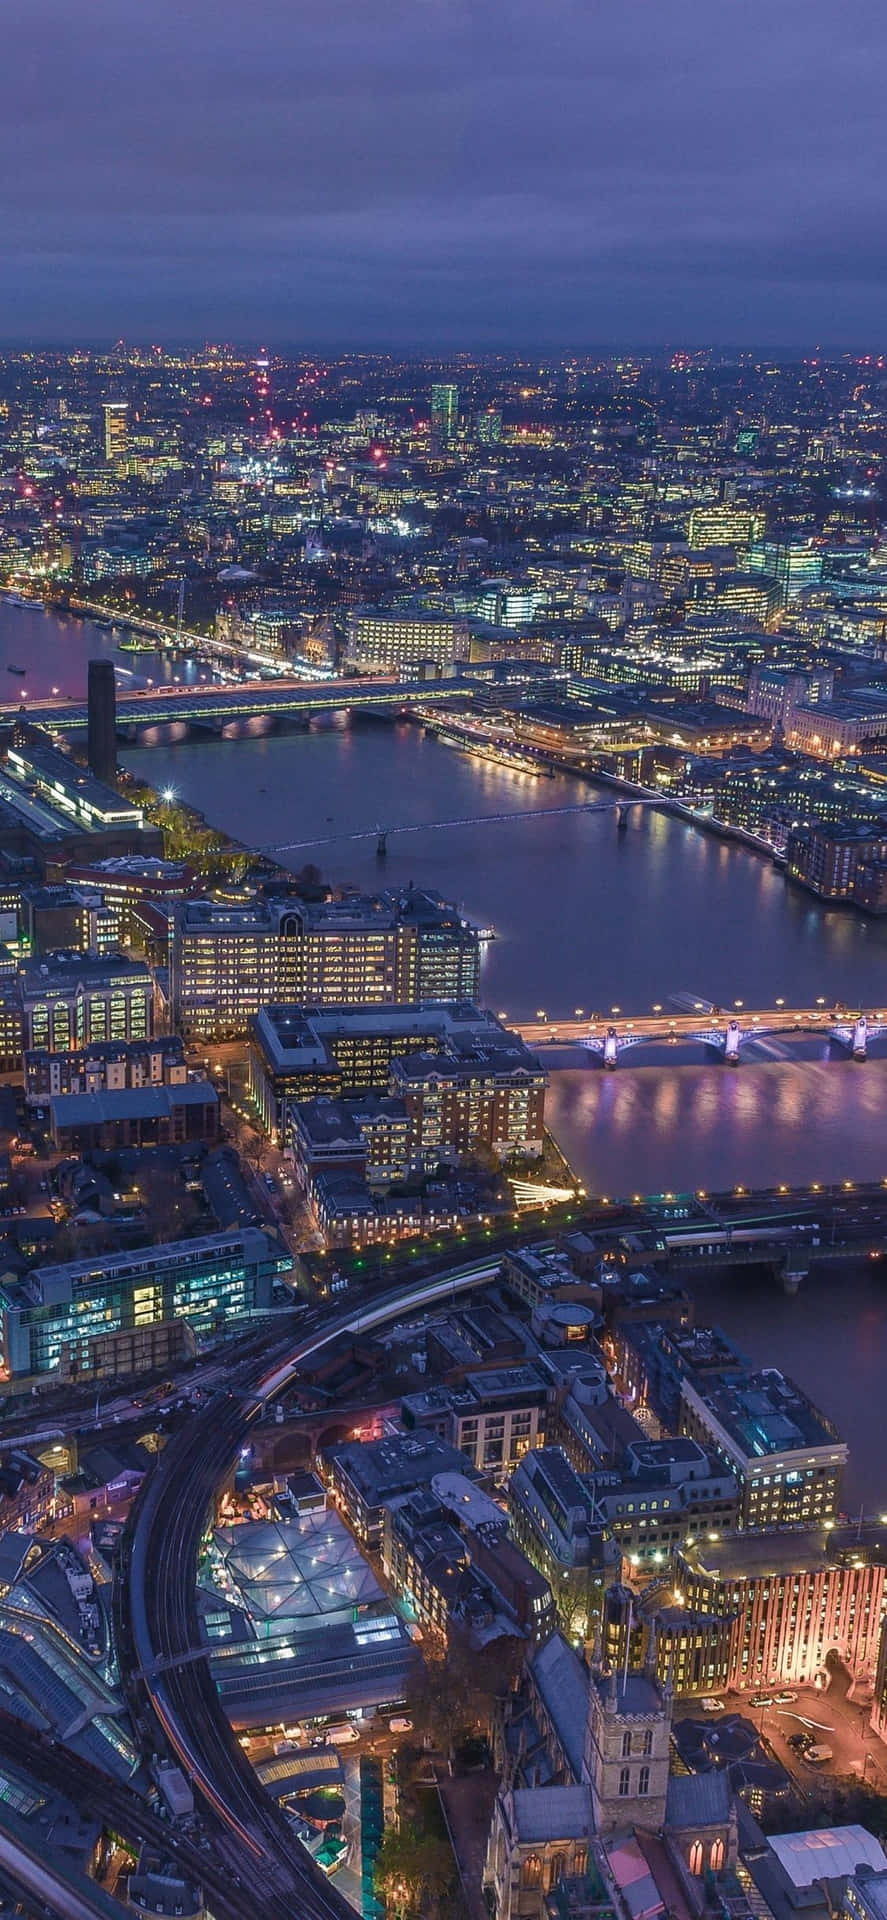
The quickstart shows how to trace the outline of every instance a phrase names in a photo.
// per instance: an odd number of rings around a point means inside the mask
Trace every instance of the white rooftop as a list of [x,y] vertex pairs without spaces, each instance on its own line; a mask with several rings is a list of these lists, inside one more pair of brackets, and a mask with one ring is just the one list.
[[862,1825],[844,1825],[773,1836],[769,1840],[769,1846],[796,1888],[805,1888],[822,1879],[831,1879],[854,1874],[862,1864],[879,1871],[887,1870],[887,1856],[878,1841]]

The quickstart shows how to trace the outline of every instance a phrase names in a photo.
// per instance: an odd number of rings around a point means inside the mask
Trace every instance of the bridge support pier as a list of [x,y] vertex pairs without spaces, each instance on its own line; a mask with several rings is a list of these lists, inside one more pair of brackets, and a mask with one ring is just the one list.
[[854,1025],[852,1040],[852,1056],[855,1061],[864,1062],[867,1055],[867,1020],[865,1015],[861,1015]]
[[795,1251],[786,1254],[779,1270],[779,1277],[782,1289],[788,1296],[794,1296],[799,1292],[802,1281],[809,1276],[809,1263],[804,1261]]
[[376,849],[376,856],[381,859],[387,857],[387,829],[379,828],[377,832]]
[[734,1067],[738,1066],[741,1035],[739,1023],[734,1019],[729,1022],[726,1031],[724,1045],[724,1056],[726,1063]]
[[619,803],[616,810],[617,814],[617,831],[622,834],[627,830],[629,822],[628,819],[628,805],[625,803]]
[[603,1064],[606,1070],[615,1070],[617,1063],[618,1049],[616,1031],[610,1028],[605,1038],[603,1052]]

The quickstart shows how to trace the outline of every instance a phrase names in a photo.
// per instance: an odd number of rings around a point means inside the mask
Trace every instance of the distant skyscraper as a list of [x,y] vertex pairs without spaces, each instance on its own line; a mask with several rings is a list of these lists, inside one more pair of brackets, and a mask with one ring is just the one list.
[[431,434],[433,446],[438,450],[448,447],[455,440],[458,426],[459,400],[459,390],[456,385],[448,383],[441,383],[432,385],[431,394]]
[[495,444],[500,442],[502,437],[502,412],[490,406],[476,415],[476,429],[478,441],[482,444]]
[[123,401],[110,401],[103,404],[104,428],[104,446],[105,460],[110,463],[126,454],[128,441],[128,403]]
[[88,666],[88,762],[91,773],[102,782],[113,782],[117,768],[116,729],[116,684],[113,662],[103,659],[92,659]]

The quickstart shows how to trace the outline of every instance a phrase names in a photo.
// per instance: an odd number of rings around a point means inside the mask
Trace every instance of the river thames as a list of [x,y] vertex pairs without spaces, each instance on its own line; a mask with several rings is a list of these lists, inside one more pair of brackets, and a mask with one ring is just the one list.
[[[415,884],[435,888],[498,936],[485,948],[483,999],[514,1018],[621,1009],[637,1013],[691,997],[750,1006],[837,998],[878,1006],[887,993],[887,923],[824,907],[787,883],[766,858],[662,814],[636,811],[623,835],[610,814],[527,818],[534,809],[568,806],[583,794],[570,779],[535,779],[460,754],[408,727],[370,724],[235,741],[126,750],[125,764],[156,786],[171,786],[226,831],[255,847],[317,840],[282,857],[295,869],[312,860],[331,881],[369,888]],[[887,1176],[887,1057],[856,1064],[814,1040],[765,1042],[733,1071],[690,1049],[637,1052],[611,1076],[573,1053],[553,1072],[548,1111],[553,1130],[591,1191],[613,1194]],[[837,1421],[854,1450],[850,1498],[887,1504],[887,1474],[881,1475],[880,1383],[887,1372],[887,1281],[873,1274],[810,1283],[791,1301],[773,1286],[746,1280],[700,1286],[700,1302],[754,1359],[787,1367]],[[0,665],[23,664],[29,692],[83,694],[89,655],[114,653],[113,637],[84,623],[1,606]],[[118,653],[123,688],[163,677],[197,678],[206,669]],[[390,840],[387,860],[376,858],[376,826],[419,828]],[[473,824],[438,830],[430,823],[456,818]],[[513,812],[521,818],[493,824],[489,815]],[[366,840],[340,837],[369,830]]]

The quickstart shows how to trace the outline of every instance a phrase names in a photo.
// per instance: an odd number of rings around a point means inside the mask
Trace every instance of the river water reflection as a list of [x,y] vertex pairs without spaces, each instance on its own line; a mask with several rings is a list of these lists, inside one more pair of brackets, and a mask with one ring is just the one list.
[[[569,779],[535,780],[460,755],[406,726],[367,725],[229,743],[146,748],[124,754],[127,764],[158,787],[169,783],[227,831],[251,844],[322,840],[285,856],[295,869],[312,859],[331,880],[364,886],[420,884],[436,888],[499,936],[486,950],[482,991],[488,1004],[515,1017],[622,1008],[636,1013],[689,996],[754,1005],[827,996],[876,1006],[887,993],[887,924],[824,907],[786,882],[767,860],[662,815],[639,813],[619,836],[611,816],[556,815],[527,819],[533,810],[573,804],[581,795]],[[555,1131],[591,1190],[612,1194],[887,1175],[887,1059],[826,1059],[824,1044],[777,1042],[733,1071],[703,1058],[669,1051],[638,1057],[612,1075],[574,1061],[553,1076],[549,1110]],[[787,1366],[836,1419],[855,1451],[849,1493],[870,1503],[887,1495],[881,1404],[887,1368],[887,1281],[876,1267],[869,1276],[812,1281],[791,1301],[773,1286],[735,1279],[700,1288],[700,1309],[715,1316],[756,1360]],[[115,651],[112,638],[82,623],[0,606],[0,674],[9,662],[25,665],[28,691],[83,694],[88,657]],[[147,677],[193,677],[204,670],[137,655],[116,655],[134,685]],[[420,829],[390,840],[387,861],[376,860],[374,828],[379,824]],[[478,824],[437,830],[432,822],[468,817]],[[503,811],[525,816],[495,825],[487,817]],[[369,830],[366,840],[338,837]]]

